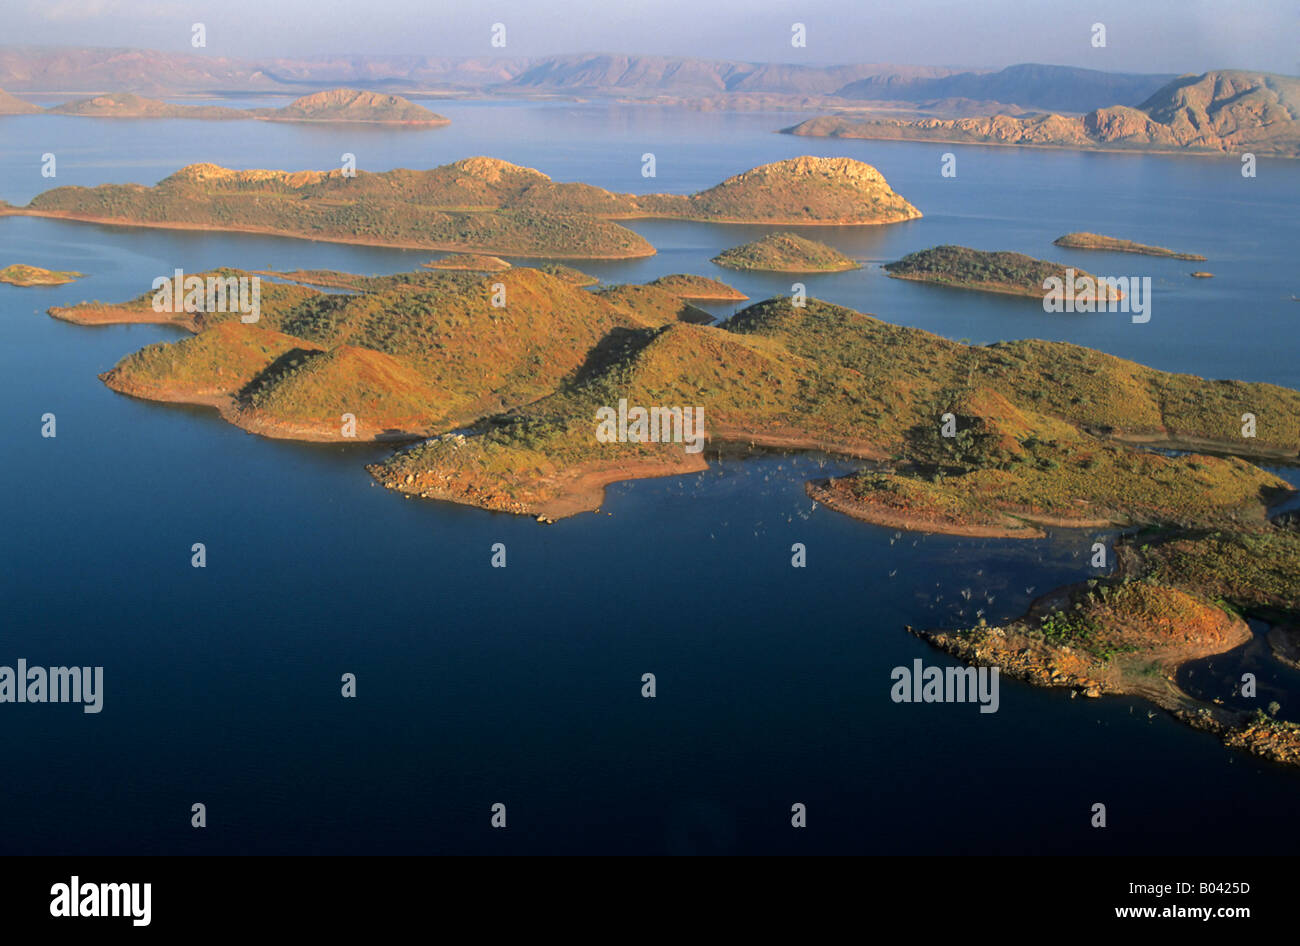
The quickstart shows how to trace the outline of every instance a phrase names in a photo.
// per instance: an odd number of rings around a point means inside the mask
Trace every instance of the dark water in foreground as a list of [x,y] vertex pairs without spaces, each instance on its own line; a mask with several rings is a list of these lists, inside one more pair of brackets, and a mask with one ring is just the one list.
[[[974,705],[897,705],[888,698],[892,667],[949,662],[902,630],[1016,616],[1035,594],[1087,575],[1092,533],[1061,532],[1034,543],[901,535],[811,507],[802,481],[844,466],[809,456],[719,462],[704,474],[615,485],[602,512],[547,525],[471,509],[402,499],[373,485],[362,466],[387,450],[298,445],[252,438],[205,411],[138,402],[109,392],[94,377],[132,350],[179,333],[159,327],[76,328],[41,315],[47,305],[135,296],[163,273],[224,265],[393,272],[433,255],[266,238],[123,229],[16,218],[0,220],[0,265],[18,261],[91,274],[61,289],[0,288],[0,487],[0,663],[104,665],[104,712],[53,705],[0,705],[0,852],[471,852],[1290,853],[1300,824],[1290,818],[1300,775],[1236,754],[1132,700],[1085,701],[1004,681],[999,713],[980,715]],[[806,280],[812,294],[956,338],[1059,337],[1172,370],[1300,386],[1293,259],[1300,166],[1268,161],[1246,182],[1232,161],[797,139],[768,133],[792,121],[785,115],[703,115],[665,110],[446,104],[449,128],[395,133],[264,124],[140,123],[42,117],[0,119],[0,197],[21,203],[43,188],[38,155],[59,153],[59,184],[154,180],[201,159],[241,167],[322,167],[352,150],[364,168],[425,167],[481,152],[537,167],[555,177],[625,190],[694,190],[762,162],[809,152],[867,159],[927,215],[908,225],[813,234],[872,262],[945,241],[1074,261],[1096,273],[1153,276],[1153,321],[1133,326],[1125,315],[1047,316],[1035,302],[938,290],[886,279],[878,268]],[[650,222],[632,224],[661,251],[649,260],[585,266],[607,280],[640,280],[679,270],[721,276],[756,297],[789,290],[789,279],[723,274],[706,260],[764,229]],[[1067,256],[1049,241],[1082,228],[1208,254],[1205,264],[1102,254]],[[1276,671],[1267,694],[1295,719],[1296,676]],[[958,153],[958,179],[938,176],[940,151]],[[640,179],[640,154],[658,153],[659,179]],[[1108,805],[1110,828],[1089,828],[1092,803]],[[509,568],[489,568],[491,543],[507,544]],[[341,673],[357,674],[359,698],[339,698]],[[789,828],[792,803],[808,805],[808,830]],[[494,802],[508,805],[508,830],[488,827]],[[58,439],[39,437],[40,415],[57,413]],[[207,543],[208,568],[189,567],[191,543]],[[208,828],[189,828],[191,803],[207,804]],[[806,543],[808,568],[790,568],[791,543]],[[658,698],[640,698],[644,672],[657,674]],[[1267,651],[1233,657],[1272,671]],[[1196,686],[1228,686],[1197,667]],[[1189,280],[1192,267],[1216,272],[1215,280]]]

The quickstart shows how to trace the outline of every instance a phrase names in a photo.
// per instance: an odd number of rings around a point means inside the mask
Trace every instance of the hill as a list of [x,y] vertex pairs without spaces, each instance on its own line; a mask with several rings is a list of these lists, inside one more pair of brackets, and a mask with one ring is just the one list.
[[448,125],[449,120],[403,98],[354,89],[334,89],[302,97],[282,108],[242,109],[215,106],[179,105],[130,93],[113,93],[73,101],[49,108],[49,113],[74,116],[105,118],[225,120],[260,120],[294,122],[358,122],[421,126]]
[[400,169],[381,173],[329,171],[232,170],[209,164],[189,165],[150,188],[133,184],[57,188],[40,194],[24,208],[0,207],[0,213],[46,216],[108,224],[256,232],[349,243],[551,258],[619,259],[653,255],[654,247],[615,220],[651,217],[718,222],[848,225],[892,222],[917,217],[920,213],[893,191],[873,167],[847,159],[800,158],[759,167],[694,196],[616,194],[587,184],[556,182],[537,170],[478,156],[426,171]]
[[[644,239],[618,224],[587,213],[591,203],[567,198],[588,193],[583,185],[556,184],[540,172],[484,158],[474,158],[426,171],[395,170],[376,174],[360,170],[348,178],[341,170],[290,172],[264,170],[236,171],[209,164],[189,165],[150,188],[130,184],[56,188],[35,197],[26,207],[12,212],[115,224],[270,233],[309,239],[425,249],[564,258],[624,258],[653,255],[654,249]],[[627,206],[613,195],[591,188],[609,204]]]
[[1225,70],[1174,79],[1135,107],[1116,105],[1096,109],[1080,117],[1050,114],[1019,118],[1003,115],[982,118],[856,121],[845,117],[821,117],[784,129],[786,133],[805,136],[923,140],[963,143],[1052,146],[1094,150],[1140,150],[1227,153],[1249,152],[1282,157],[1300,157],[1300,79],[1272,74]]
[[0,89],[0,115],[19,115],[40,113],[42,109]]
[[[1017,253],[1001,251],[982,251],[959,246],[944,245],[909,254],[898,261],[885,264],[886,273],[894,278],[933,283],[948,287],[1042,298],[1046,294],[1045,281],[1052,278],[1066,281],[1066,266]],[[1123,293],[1100,282],[1096,286],[1096,302],[1123,298]],[[1075,268],[1073,277],[1097,280],[1087,272]]]
[[[595,408],[619,403],[699,406],[711,441],[824,450],[886,462],[890,466],[823,485],[829,503],[856,515],[902,517],[918,528],[1033,534],[1033,523],[1163,522],[1202,527],[1259,524],[1266,503],[1286,485],[1242,460],[1168,456],[1134,449],[1144,443],[1275,459],[1300,457],[1300,391],[1168,374],[1070,344],[1025,341],[971,347],[812,299],[801,309],[780,298],[750,305],[721,326],[695,325],[680,297],[654,286],[621,286],[590,293],[533,268],[515,268],[492,276],[424,271],[383,277],[333,276],[355,294],[328,294],[301,286],[264,283],[260,322],[245,326],[233,312],[171,317],[197,334],[181,342],[154,345],[126,358],[104,377],[110,387],[139,396],[219,404],[231,421],[273,436],[341,440],[340,414],[357,414],[360,436],[376,438],[464,432],[463,440],[438,439],[375,469],[384,484],[409,492],[540,515],[599,504],[595,480],[627,478],[627,462],[656,469],[702,460],[673,443],[604,444],[592,437]],[[70,321],[132,321],[150,309],[150,293],[114,306],[91,303],[51,312]],[[1256,439],[1240,438],[1240,415],[1248,409],[1260,418]],[[507,286],[507,307],[491,305],[495,281]],[[944,414],[954,416],[954,437],[940,435]]]
[[596,285],[600,282],[599,278],[569,266],[557,263],[547,263],[538,267],[539,270],[578,287],[587,287]]
[[462,270],[482,272],[498,272],[510,268],[510,264],[506,261],[494,256],[479,254],[453,254],[422,264],[426,268],[442,270]]
[[327,122],[351,122],[420,125],[444,125],[450,123],[448,119],[400,96],[347,88],[336,88],[301,97],[283,108],[254,110],[254,115],[276,121]]
[[1135,105],[1173,77],[1098,71],[1025,63],[998,70],[873,63],[822,65],[744,61],[608,52],[582,52],[533,57],[441,57],[414,55],[286,56],[257,60],[144,50],[65,47],[10,47],[0,50],[0,85],[16,90],[45,92],[113,89],[155,96],[200,91],[246,92],[328,90],[342,85],[395,94],[433,90],[445,95],[495,97],[606,96],[629,102],[673,103],[708,108],[860,107],[877,103],[889,109],[947,116],[1046,109],[1081,112],[1114,103]]
[[73,101],[49,108],[48,113],[83,117],[149,119],[182,118],[209,120],[239,120],[251,118],[246,110],[213,106],[174,105],[160,100],[143,97],[132,93],[114,93]]
[[921,213],[893,190],[875,167],[853,159],[804,156],[764,165],[730,178],[716,186],[691,196],[651,195],[635,199],[637,206],[655,216],[720,222],[786,225],[852,225],[894,223],[921,217]]
[[[170,320],[196,333],[184,341],[152,345],[126,358],[102,377],[107,385],[122,393],[149,399],[217,406],[229,422],[272,438],[343,441],[342,414],[355,416],[357,440],[404,439],[458,427],[480,417],[519,406],[551,393],[565,376],[581,368],[600,341],[612,332],[647,328],[677,317],[681,302],[672,298],[672,311],[663,312],[590,293],[538,270],[517,268],[487,277],[461,273],[414,273],[410,279],[319,274],[319,281],[353,289],[354,295],[328,294],[304,287],[263,282],[259,322],[245,325],[236,313],[154,314],[149,293],[114,306],[91,303],[50,311],[57,317],[84,324]],[[508,306],[493,306],[494,282],[505,284]],[[224,269],[214,275],[238,277],[249,274]]]
[[[728,442],[814,449],[893,462],[902,471],[977,471],[1010,463],[1022,485],[1004,485],[1005,509],[1030,500],[1083,526],[1113,516],[1224,522],[1261,518],[1263,490],[1284,490],[1279,480],[1240,461],[1203,458],[1175,460],[1133,450],[1133,442],[1215,444],[1228,451],[1295,457],[1300,449],[1300,429],[1287,426],[1300,416],[1300,393],[1266,385],[1217,382],[1163,373],[1079,347],[1046,342],[1019,342],[972,348],[810,299],[803,310],[777,299],[754,304],[718,328],[673,322],[612,337],[588,371],[564,383],[554,394],[480,426],[453,445],[444,438],[396,456],[373,470],[384,484],[409,493],[476,504],[490,492],[489,508],[550,516],[598,506],[601,490],[587,488],[605,476],[626,479],[625,462],[686,462],[680,444],[599,444],[591,434],[595,408],[619,403],[700,406],[713,444]],[[1056,489],[1052,472],[1068,462],[1097,472],[1092,509],[1077,510]],[[1268,404],[1269,431],[1248,443],[1239,437],[1240,412],[1255,399]],[[912,527],[957,532],[969,524],[917,511]],[[939,435],[941,414],[955,411],[960,435],[951,441]],[[925,475],[908,472],[889,482],[924,486]],[[863,480],[884,501],[893,487]],[[975,417],[1006,417],[985,429]],[[968,390],[976,377],[982,391]]]
[[725,250],[711,261],[715,264],[738,270],[796,273],[837,272],[859,268],[858,263],[828,245],[787,232],[771,233],[758,240]]

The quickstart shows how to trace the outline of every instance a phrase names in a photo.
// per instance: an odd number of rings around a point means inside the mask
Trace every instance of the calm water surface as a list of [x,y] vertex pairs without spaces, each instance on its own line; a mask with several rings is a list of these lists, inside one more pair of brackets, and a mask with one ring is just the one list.
[[[543,527],[531,520],[403,498],[375,486],[362,468],[385,448],[299,445],[250,437],[204,410],[139,402],[110,392],[95,377],[138,347],[184,334],[161,326],[74,327],[45,317],[48,305],[132,297],[175,268],[329,268],[374,274],[412,269],[433,254],[254,236],[168,232],[11,217],[0,221],[0,265],[21,262],[90,274],[65,288],[0,288],[0,486],[0,663],[104,665],[105,711],[91,716],[72,706],[6,705],[0,713],[0,852],[467,852],[1266,853],[1292,850],[1298,774],[1237,754],[1130,699],[1085,701],[1004,681],[999,713],[981,716],[973,705],[896,705],[889,700],[890,669],[915,659],[948,664],[902,628],[1013,618],[1042,590],[1085,576],[1092,531],[1018,542],[895,534],[811,506],[803,481],[850,467],[835,459],[775,455],[716,464],[703,474],[614,485],[601,512]],[[51,184],[152,183],[190,162],[246,167],[334,167],[346,150],[366,169],[423,168],[482,153],[615,190],[691,192],[758,164],[800,154],[843,155],[871,162],[926,216],[904,225],[810,232],[868,265],[853,273],[805,278],[810,294],[960,340],[1046,338],[1081,343],[1168,370],[1300,386],[1294,253],[1300,165],[1265,160],[1247,181],[1235,161],[810,139],[771,134],[799,117],[570,104],[434,103],[454,124],[426,131],[236,123],[110,121],[42,116],[0,118],[0,198],[21,204]],[[939,242],[1024,252],[1106,274],[1150,275],[1155,290],[1151,322],[1134,326],[1127,315],[1048,315],[1034,302],[890,281],[877,265]],[[714,275],[758,298],[790,290],[790,278],[719,271],[708,258],[768,230],[644,220],[630,224],[660,250],[648,260],[578,264],[607,281],[641,281],[674,271]],[[1261,693],[1294,719],[1300,685],[1255,644],[1188,682],[1208,695],[1230,687],[1235,660],[1261,675]],[[1207,254],[1206,264],[1115,254],[1068,254],[1050,241],[1069,230],[1091,230]],[[1090,829],[1089,808],[1106,802],[1112,827]],[[808,831],[788,827],[793,802],[809,806]],[[357,674],[359,699],[339,698],[341,673]],[[489,828],[489,807],[508,804],[509,829]],[[506,542],[509,568],[489,568],[490,545]],[[190,804],[206,803],[209,828],[190,829]],[[39,177],[42,153],[57,154],[57,181]],[[58,439],[38,436],[43,413],[58,415]],[[207,543],[208,568],[191,569],[189,547]],[[957,154],[957,179],[939,176],[940,154]],[[790,568],[791,543],[808,546],[808,568]],[[642,673],[657,674],[658,698],[639,697]],[[656,153],[658,178],[640,177],[644,152]]]

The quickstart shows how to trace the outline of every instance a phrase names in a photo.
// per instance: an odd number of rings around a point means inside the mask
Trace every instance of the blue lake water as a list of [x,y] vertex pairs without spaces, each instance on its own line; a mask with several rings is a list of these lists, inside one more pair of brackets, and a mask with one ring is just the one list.
[[[1278,818],[1293,806],[1300,775],[1236,753],[1131,699],[1081,700],[1004,680],[996,715],[968,706],[891,703],[890,670],[913,660],[949,664],[903,629],[1012,618],[1043,590],[1086,576],[1093,532],[1060,531],[1038,542],[894,534],[811,506],[802,482],[849,466],[835,459],[775,455],[716,463],[707,473],[611,486],[602,511],[553,524],[401,497],[374,485],[363,467],[387,448],[302,445],[251,437],[204,410],[139,402],[110,392],[95,377],[134,349],[183,334],[160,326],[75,327],[44,316],[49,305],[133,297],[176,268],[328,268],[367,273],[407,271],[435,254],[252,236],[104,227],[51,220],[0,218],[0,261],[83,271],[88,278],[50,290],[0,286],[0,527],[0,664],[105,666],[104,712],[89,716],[73,706],[0,705],[0,851],[7,853],[481,852],[1290,853],[1297,827]],[[1294,237],[1300,202],[1300,165],[1261,160],[1257,179],[1242,179],[1236,159],[1119,155],[797,138],[771,133],[800,117],[589,104],[433,103],[454,122],[444,129],[392,130],[260,123],[146,122],[31,116],[0,119],[0,198],[21,204],[52,184],[152,183],[190,162],[291,169],[333,167],[350,151],[362,169],[423,168],[482,153],[615,190],[691,192],[761,163],[801,154],[844,155],[872,163],[926,216],[904,225],[813,230],[811,235],[869,264],[859,272],[803,278],[812,295],[974,343],[1031,336],[1081,343],[1168,370],[1300,386]],[[1110,275],[1150,275],[1154,290],[1151,322],[1134,325],[1127,314],[1047,315],[1037,301],[964,293],[887,279],[877,265],[939,242],[1020,251]],[[632,221],[660,252],[647,260],[577,264],[607,281],[641,281],[673,271],[722,277],[755,298],[790,291],[790,278],[720,271],[709,258],[770,228]],[[1085,229],[1208,255],[1206,263],[1059,250],[1052,239]],[[1288,718],[1297,718],[1298,681],[1257,648],[1244,657]],[[1108,805],[1110,828],[1089,828],[1092,803]],[[808,805],[808,830],[790,829],[792,803]],[[491,543],[507,544],[509,568],[489,567]],[[339,697],[342,673],[357,674],[358,699]],[[508,805],[508,829],[489,827],[493,803]],[[808,568],[790,568],[791,543],[807,545]],[[190,568],[192,543],[207,544],[208,568]],[[190,828],[192,803],[207,804],[208,828]],[[39,437],[43,413],[58,415],[58,438]],[[942,152],[957,154],[957,178],[939,176]],[[39,176],[45,152],[58,156],[57,180]],[[657,674],[657,699],[639,696],[644,672]],[[643,153],[656,153],[657,178],[640,176]],[[1197,667],[1196,686],[1228,686]]]

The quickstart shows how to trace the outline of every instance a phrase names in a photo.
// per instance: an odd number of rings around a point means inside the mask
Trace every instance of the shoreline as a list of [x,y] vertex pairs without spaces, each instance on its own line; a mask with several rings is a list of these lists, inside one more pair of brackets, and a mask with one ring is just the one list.
[[1081,240],[1069,240],[1067,235],[1053,241],[1053,245],[1064,248],[1095,251],[1127,253],[1152,257],[1188,261],[1207,261],[1207,257],[1199,254],[1181,253],[1167,248],[1135,243],[1107,237],[1101,239],[1113,242],[1099,244]]
[[[836,495],[827,485],[829,480],[809,480],[805,485],[805,492],[811,498],[832,510],[862,522],[877,526],[911,532],[962,537],[1024,539],[1041,539],[1047,536],[1046,528],[1079,529],[1091,530],[1126,528],[1126,524],[1109,519],[1070,520],[1057,517],[1007,512],[1002,514],[1009,523],[1005,526],[972,523],[942,522],[907,515],[897,511]],[[1023,523],[1014,527],[1011,522]]]
[[[990,293],[1043,300],[1048,291],[1044,289],[1031,289],[1015,287],[1008,284],[984,284],[958,283],[908,274],[898,274],[885,270],[887,276],[891,278],[955,289]],[[1094,299],[1094,306],[1105,305],[1123,300],[1124,296],[1121,291],[1116,297],[1112,298],[1108,295],[1105,299]]]
[[[712,261],[717,265],[736,272],[774,273],[800,275],[834,274],[844,272],[859,270],[865,268],[863,264],[857,263],[831,269],[775,268],[759,267],[745,267],[733,266],[723,262]],[[706,299],[710,297],[695,297],[701,299]],[[741,301],[739,300],[720,300],[724,301]]]
[[[215,409],[221,420],[247,433],[268,439],[302,443],[327,443],[336,444],[369,443],[373,444],[417,442],[427,438],[430,434],[400,431],[364,436],[346,437],[324,434],[324,428],[303,424],[267,420],[239,409],[234,395],[224,392],[179,392],[160,387],[120,383],[113,375],[113,368],[96,376],[104,385],[117,394],[154,403]],[[331,425],[330,430],[338,429]]]
[[[906,631],[940,651],[968,665],[996,667],[1005,675],[1031,686],[1047,689],[1070,688],[1073,697],[1133,696],[1146,700],[1193,728],[1215,734],[1224,746],[1281,764],[1300,767],[1300,729],[1294,724],[1200,700],[1185,691],[1177,682],[1178,670],[1191,661],[1227,654],[1246,646],[1255,636],[1241,616],[1220,612],[1225,621],[1222,639],[1161,645],[1158,638],[1145,653],[1116,653],[1101,657],[1081,647],[1047,639],[1035,625],[1049,615],[1063,613],[1092,582],[1068,584],[1034,600],[1024,614],[999,626],[980,625],[962,630],[918,630],[907,624]],[[1122,557],[1109,585],[1117,578],[1127,580],[1134,564]]]
[[470,246],[459,244],[420,244],[388,242],[351,237],[315,235],[267,228],[169,222],[139,222],[58,211],[43,211],[12,207],[0,207],[0,216],[27,216],[111,226],[153,229],[231,233],[245,233],[329,243],[427,251],[488,253],[525,259],[620,260],[649,258],[658,252],[653,246],[647,253],[592,255],[577,255],[560,252],[544,255],[507,248]]
[[[1028,142],[1007,142],[937,137],[890,135],[798,134],[793,130],[796,126],[778,130],[774,133],[804,138],[825,139],[912,142],[997,147],[1027,148],[1111,154],[1186,156],[1231,158],[1246,153],[1204,148],[1148,148],[1091,146]],[[1291,160],[1300,160],[1300,154],[1256,150],[1251,152],[1261,157]]]

